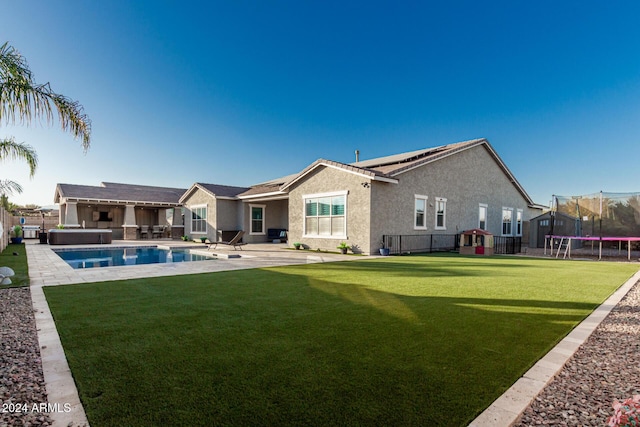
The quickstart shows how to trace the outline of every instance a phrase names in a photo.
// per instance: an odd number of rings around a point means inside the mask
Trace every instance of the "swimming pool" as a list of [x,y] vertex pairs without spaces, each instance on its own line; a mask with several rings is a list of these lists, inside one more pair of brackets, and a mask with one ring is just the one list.
[[136,247],[134,248],[85,249],[74,249],[54,250],[54,252],[75,269],[95,268],[117,266],[150,264],[163,263],[173,263],[197,261],[214,260],[214,257],[205,255],[192,253],[188,250],[167,249],[155,247]]

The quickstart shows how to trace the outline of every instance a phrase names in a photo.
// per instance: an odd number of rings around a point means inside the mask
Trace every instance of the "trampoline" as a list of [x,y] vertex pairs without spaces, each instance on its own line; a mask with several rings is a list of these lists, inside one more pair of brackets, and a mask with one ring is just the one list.
[[[557,244],[556,259],[563,251],[563,258],[571,258],[571,249],[579,250],[582,246],[582,242],[591,242],[592,255],[594,254],[596,241],[598,250],[598,259],[603,259],[603,245],[609,246],[610,243],[617,242],[618,255],[622,254],[623,246],[626,242],[627,259],[631,261],[633,242],[640,242],[640,193],[614,193],[602,192],[575,196],[565,196],[553,195],[550,223],[550,230],[546,231],[544,251],[546,256],[548,247],[553,255]],[[563,217],[558,219],[558,225],[555,220],[555,213],[562,213]],[[568,222],[566,218],[573,220]],[[574,244],[579,248],[573,248]]]
[[555,257],[557,258],[564,247],[564,253],[563,258],[571,258],[571,247],[572,241],[585,241],[598,242],[598,260],[602,259],[603,247],[603,242],[618,242],[619,250],[621,253],[623,241],[627,243],[627,259],[631,261],[631,242],[640,242],[640,237],[591,237],[571,236],[545,235],[545,241],[544,254],[547,255],[547,246],[549,247],[552,257],[554,250],[556,241],[559,241]]

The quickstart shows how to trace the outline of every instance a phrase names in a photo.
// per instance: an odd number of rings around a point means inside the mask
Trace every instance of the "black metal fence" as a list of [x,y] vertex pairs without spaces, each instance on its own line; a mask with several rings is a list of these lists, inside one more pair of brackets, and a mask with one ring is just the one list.
[[426,235],[383,235],[384,247],[389,249],[391,254],[402,254],[407,253],[448,251],[457,250],[459,246],[459,236],[454,234],[432,234]]
[[494,254],[516,254],[521,252],[522,246],[522,237],[498,236],[494,236]]
[[[384,235],[383,238],[384,247],[389,249],[390,254],[395,255],[412,253],[438,252],[447,251],[454,251],[459,249],[459,241],[460,235],[454,234],[423,234],[421,235]],[[494,236],[494,254],[516,254],[521,252],[522,242],[522,237]]]

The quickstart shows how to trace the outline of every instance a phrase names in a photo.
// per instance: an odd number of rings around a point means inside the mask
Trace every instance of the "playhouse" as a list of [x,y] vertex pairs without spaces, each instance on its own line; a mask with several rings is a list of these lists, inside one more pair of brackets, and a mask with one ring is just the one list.
[[459,253],[465,255],[494,255],[494,243],[493,234],[481,229],[476,228],[462,232],[460,236],[460,248]]

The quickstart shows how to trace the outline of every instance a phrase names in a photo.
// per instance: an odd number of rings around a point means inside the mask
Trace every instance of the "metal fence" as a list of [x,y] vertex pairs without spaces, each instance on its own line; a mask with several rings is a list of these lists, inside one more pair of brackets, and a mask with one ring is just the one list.
[[407,253],[448,251],[457,250],[459,246],[459,236],[454,234],[432,234],[426,235],[383,235],[384,247],[389,249],[390,254],[402,254]]
[[521,252],[522,246],[522,237],[496,236],[494,236],[494,254],[516,254]]
[[[384,247],[389,249],[390,254],[395,255],[412,253],[455,251],[459,249],[459,235],[455,234],[425,234],[421,235],[384,235],[383,238]],[[494,254],[516,254],[521,252],[522,244],[522,237],[494,236]]]

